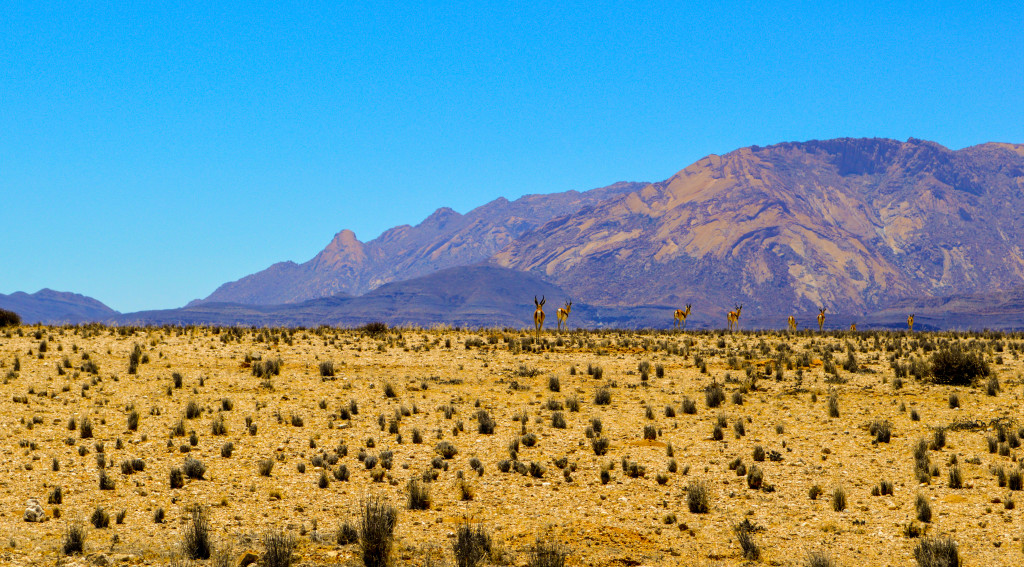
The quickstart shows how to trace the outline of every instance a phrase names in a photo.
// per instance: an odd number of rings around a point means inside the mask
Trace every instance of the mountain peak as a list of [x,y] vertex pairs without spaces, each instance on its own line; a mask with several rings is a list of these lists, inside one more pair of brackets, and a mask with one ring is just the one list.
[[349,229],[344,229],[336,234],[327,248],[330,249],[346,249],[358,246],[362,244],[358,239],[355,233]]
[[449,207],[441,207],[436,210],[429,216],[420,223],[417,227],[432,228],[439,230],[446,228],[449,223],[463,219],[465,217]]
[[336,234],[330,243],[313,260],[315,266],[331,267],[340,264],[363,264],[366,260],[364,245],[356,236],[352,230],[344,229]]

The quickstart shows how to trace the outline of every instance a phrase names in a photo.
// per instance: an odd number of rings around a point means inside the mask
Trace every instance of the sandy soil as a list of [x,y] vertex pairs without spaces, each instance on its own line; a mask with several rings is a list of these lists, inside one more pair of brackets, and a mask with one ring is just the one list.
[[[890,359],[898,345],[900,362],[928,358],[931,344],[949,335],[654,333],[545,333],[541,350],[519,331],[393,330],[379,338],[349,330],[246,330],[239,335],[205,329],[136,329],[24,327],[0,332],[0,448],[0,524],[9,541],[0,541],[3,564],[165,564],[173,561],[194,504],[204,506],[218,545],[232,545],[234,565],[247,552],[262,553],[261,535],[277,528],[297,537],[297,564],[358,564],[358,545],[337,545],[333,534],[340,523],[357,522],[360,502],[381,495],[399,509],[394,558],[397,565],[454,564],[452,544],[459,521],[480,522],[493,538],[492,563],[523,565],[536,538],[564,544],[570,565],[734,565],[747,563],[732,526],[749,519],[764,565],[803,565],[810,551],[826,551],[838,565],[908,565],[919,540],[904,535],[921,494],[934,512],[926,534],[952,536],[969,565],[1022,565],[1021,508],[1007,509],[1005,500],[1023,498],[998,484],[994,466],[1015,471],[1020,448],[990,454],[986,439],[999,419],[1016,432],[1021,411],[1020,352],[1024,338],[962,336],[952,340],[978,341],[1002,385],[997,396],[988,396],[983,387],[936,386],[907,377],[897,389]],[[459,449],[430,484],[430,510],[408,510],[407,483],[431,468],[441,438]],[[927,452],[939,475],[919,484],[912,453],[919,439],[933,440],[935,427],[946,427],[946,445]],[[543,466],[541,478],[498,470],[524,429],[538,440],[533,448],[521,443],[517,460]],[[88,525],[85,555],[62,559],[60,540],[76,519]],[[203,479],[186,479],[183,488],[170,488],[169,474],[189,456],[208,467]],[[362,447],[371,455],[393,451],[393,465],[377,483],[357,456]],[[709,513],[690,513],[686,487],[695,480],[709,487]],[[597,457],[584,431],[596,416],[611,443],[606,455]],[[736,458],[763,471],[764,486],[753,490],[729,465]],[[348,453],[326,467],[330,485],[320,489],[314,457],[334,454],[341,443]],[[566,429],[553,428],[549,400],[563,404],[575,396],[580,410],[563,409]],[[49,519],[41,523],[23,520],[28,498],[38,498]],[[254,376],[250,365],[280,358],[283,367],[269,379]],[[704,390],[715,379],[727,396],[721,407],[708,408]],[[868,426],[877,419],[891,422],[891,442],[877,443]],[[832,347],[842,383],[826,383],[825,352]],[[479,434],[477,412],[483,408],[497,421],[494,434]],[[101,443],[112,490],[100,490],[97,444]],[[111,513],[110,527],[95,529],[88,522],[98,505]],[[149,360],[129,375],[129,354],[137,343]],[[833,510],[833,490],[844,487],[849,505],[842,511]],[[622,469],[623,458],[645,468],[643,477],[630,478]],[[948,486],[953,457],[963,476],[963,488]],[[855,373],[840,368],[851,346],[861,369]],[[755,463],[752,452],[758,445],[782,458]],[[121,462],[142,458],[145,470],[124,475]],[[870,495],[882,479],[893,482],[894,495]],[[473,491],[472,500],[460,500],[459,471]],[[829,391],[837,393],[839,417],[828,417]],[[343,463],[351,473],[349,481],[337,481],[331,472]],[[606,385],[612,403],[595,405],[595,392]],[[724,439],[711,438],[718,416],[725,416]],[[258,475],[257,462],[274,459],[270,477]],[[396,417],[401,440],[378,423]],[[322,378],[319,364],[332,360],[336,376]],[[89,418],[94,436],[81,439],[81,418]],[[140,413],[137,431],[127,428],[130,408]],[[198,418],[184,418],[190,401],[203,410]],[[696,414],[682,412],[684,396],[696,401]],[[48,494],[59,485],[63,503],[47,503]],[[213,421],[223,418],[227,434],[213,435]],[[572,471],[568,480],[555,462],[563,457]],[[608,484],[601,483],[601,467],[613,464]],[[482,477],[469,466],[474,456],[484,465]],[[656,439],[643,439],[646,425],[655,426]],[[220,455],[226,441],[235,445],[231,457]],[[600,379],[587,374],[588,365],[601,367]],[[359,413],[342,419],[352,399]],[[816,500],[808,495],[814,484],[824,489]],[[549,390],[550,377],[558,377],[560,392]],[[641,362],[651,363],[646,381],[639,370]],[[171,436],[180,419],[187,435]],[[959,397],[960,408],[950,408],[950,393]],[[153,522],[159,508],[166,512],[164,523]],[[174,387],[172,373],[181,373],[182,387]],[[442,408],[451,404],[456,412],[447,419]],[[781,359],[781,381],[771,364]],[[413,443],[413,429],[421,431],[422,443]]]

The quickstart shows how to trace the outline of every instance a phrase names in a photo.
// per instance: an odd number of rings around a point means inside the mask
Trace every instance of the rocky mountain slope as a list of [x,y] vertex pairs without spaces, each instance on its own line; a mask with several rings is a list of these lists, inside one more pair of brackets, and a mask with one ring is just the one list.
[[574,296],[601,305],[693,302],[696,309],[715,309],[723,314],[736,303],[744,303],[744,313],[752,316],[812,311],[820,304],[843,316],[857,316],[909,297],[935,297],[1015,288],[1024,284],[1024,145],[985,144],[954,151],[924,140],[840,139],[739,149],[724,156],[711,155],[691,165],[668,180],[604,202],[595,207],[553,220],[522,237],[493,258],[496,265],[543,275]]
[[262,271],[222,285],[205,299],[192,303],[225,302],[248,304],[282,304],[341,294],[360,295],[386,283],[413,278],[451,267],[469,265],[485,260],[512,243],[515,239],[554,218],[579,211],[607,199],[642,188],[645,184],[624,182],[584,192],[571,191],[544,195],[528,195],[514,201],[499,198],[463,215],[449,208],[441,208],[417,226],[402,225],[390,229],[371,241],[362,243],[350,229],[339,232],[323,251],[306,263],[280,262]]

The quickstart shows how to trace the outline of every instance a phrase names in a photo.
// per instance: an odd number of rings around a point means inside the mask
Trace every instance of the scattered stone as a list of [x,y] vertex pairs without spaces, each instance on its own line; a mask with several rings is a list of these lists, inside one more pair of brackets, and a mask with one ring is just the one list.
[[26,509],[24,513],[24,520],[28,522],[41,522],[46,521],[47,517],[38,500],[34,498],[29,498],[26,504]]

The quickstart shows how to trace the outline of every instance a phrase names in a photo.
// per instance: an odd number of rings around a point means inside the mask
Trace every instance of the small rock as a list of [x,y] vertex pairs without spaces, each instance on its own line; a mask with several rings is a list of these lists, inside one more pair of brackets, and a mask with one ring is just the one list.
[[38,500],[34,498],[29,498],[26,503],[26,509],[24,513],[24,520],[28,522],[41,522],[46,520],[46,515]]
[[256,563],[258,561],[258,557],[255,553],[251,552],[246,552],[241,558],[239,563],[239,567],[245,567],[252,564]]

